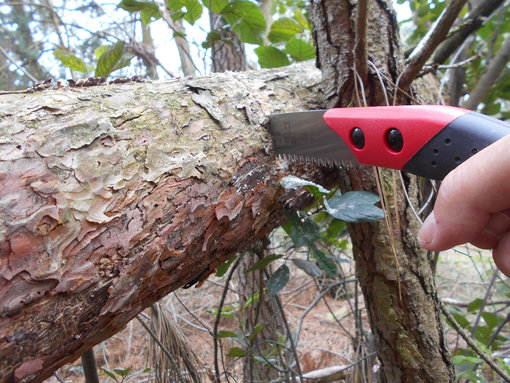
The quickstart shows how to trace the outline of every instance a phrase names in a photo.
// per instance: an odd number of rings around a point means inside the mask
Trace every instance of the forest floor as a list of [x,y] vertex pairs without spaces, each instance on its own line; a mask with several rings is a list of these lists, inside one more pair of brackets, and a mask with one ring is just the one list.
[[[294,330],[302,319],[303,325],[299,340],[298,353],[303,372],[336,365],[350,365],[355,359],[351,341],[356,321],[353,312],[355,306],[362,307],[363,303],[361,292],[356,295],[352,287],[347,296],[337,290],[337,296],[328,294],[311,308],[311,303],[320,293],[310,277],[295,267],[291,269],[291,279],[280,295],[289,325]],[[210,333],[216,318],[214,311],[218,306],[223,289],[224,278],[211,278],[200,288],[181,289],[163,299],[162,303],[173,313],[173,319],[179,325],[197,356],[206,368],[213,369],[213,339]],[[467,247],[461,247],[456,251],[451,250],[440,255],[437,270],[437,284],[440,298],[447,304],[460,307],[478,298],[483,298],[495,269],[489,254]],[[94,348],[98,368],[104,368],[112,371],[116,368],[131,368],[125,382],[151,382],[155,380],[151,373],[143,373],[144,369],[152,367],[147,355],[149,335],[137,320],[132,320],[125,329]],[[224,305],[232,308],[233,318],[221,318],[220,329],[239,332],[239,320],[236,314],[237,297],[235,280],[232,281]],[[80,359],[59,369],[58,374],[61,382],[80,383],[85,381]],[[224,358],[224,367],[235,377],[242,376],[242,358]],[[454,331],[445,325],[448,340],[452,349],[463,344]],[[497,282],[495,295],[489,300],[504,299],[508,291]],[[240,346],[231,339],[223,339],[223,354],[232,346]],[[353,275],[353,264],[342,264],[345,275]],[[369,330],[366,315],[361,315],[364,329]],[[111,378],[101,375],[100,382],[114,382]],[[45,382],[54,383],[59,381],[55,376]],[[242,379],[231,379],[238,382]]]

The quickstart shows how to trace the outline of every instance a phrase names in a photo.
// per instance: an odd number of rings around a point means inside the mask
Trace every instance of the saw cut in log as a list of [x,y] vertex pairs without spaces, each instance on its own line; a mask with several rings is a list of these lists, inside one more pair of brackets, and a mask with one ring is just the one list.
[[284,69],[241,73],[224,73],[202,78],[185,78],[168,82],[115,84],[81,88],[68,87],[29,94],[0,94],[0,382],[41,382],[60,366],[74,360],[91,347],[122,329],[130,319],[171,291],[203,281],[220,264],[281,223],[284,209],[292,209],[306,202],[308,195],[284,190],[278,183],[289,172],[326,185],[335,173],[309,165],[291,168],[272,154],[271,142],[264,123],[270,113],[318,108],[320,95],[320,72],[308,63]]

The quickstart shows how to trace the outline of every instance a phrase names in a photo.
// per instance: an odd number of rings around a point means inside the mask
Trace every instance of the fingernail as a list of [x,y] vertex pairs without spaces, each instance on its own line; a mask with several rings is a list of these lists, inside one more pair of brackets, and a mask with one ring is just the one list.
[[418,239],[420,246],[426,248],[430,246],[433,242],[434,238],[436,223],[434,212],[432,212],[426,219],[423,224],[418,234]]

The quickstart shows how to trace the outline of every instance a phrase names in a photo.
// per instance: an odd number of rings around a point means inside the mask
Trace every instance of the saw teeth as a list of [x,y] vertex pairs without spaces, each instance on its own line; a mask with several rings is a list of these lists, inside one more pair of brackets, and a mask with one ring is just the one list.
[[286,161],[296,163],[312,163],[319,166],[334,168],[341,168],[342,166],[341,161],[333,160],[335,159],[325,158],[309,157],[297,154],[286,154],[288,153],[281,154],[281,153],[277,156]]

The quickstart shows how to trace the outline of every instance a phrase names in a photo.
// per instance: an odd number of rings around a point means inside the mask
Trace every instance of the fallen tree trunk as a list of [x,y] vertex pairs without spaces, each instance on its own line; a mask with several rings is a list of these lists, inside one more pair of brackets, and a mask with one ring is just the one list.
[[289,169],[286,163],[276,160],[271,151],[270,138],[262,125],[269,113],[316,108],[320,99],[320,72],[309,64],[263,72],[217,74],[208,78],[184,79],[162,83],[133,83],[83,88],[65,88],[27,94],[0,94],[0,381],[41,382],[60,366],[75,359],[92,346],[116,333],[135,315],[171,291],[203,280],[222,262],[277,226],[282,220],[283,207],[294,208],[308,197],[283,190],[278,181],[290,172],[327,185],[328,172],[309,165]]

